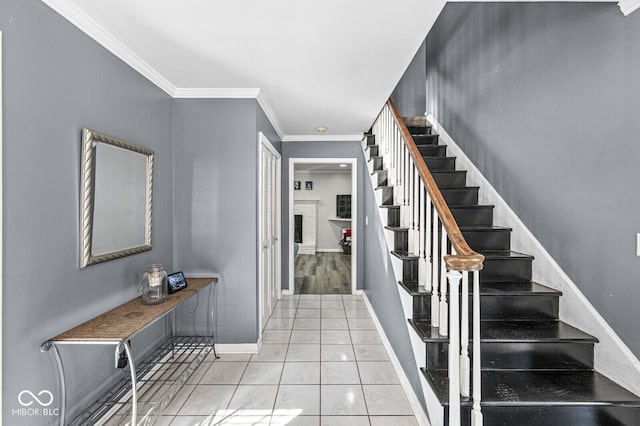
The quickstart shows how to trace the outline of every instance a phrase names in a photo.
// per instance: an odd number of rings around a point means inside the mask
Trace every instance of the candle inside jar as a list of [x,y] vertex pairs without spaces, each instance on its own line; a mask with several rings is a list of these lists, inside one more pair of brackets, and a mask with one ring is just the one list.
[[149,286],[152,287],[159,287],[161,284],[162,280],[160,275],[156,274],[150,274],[149,279]]

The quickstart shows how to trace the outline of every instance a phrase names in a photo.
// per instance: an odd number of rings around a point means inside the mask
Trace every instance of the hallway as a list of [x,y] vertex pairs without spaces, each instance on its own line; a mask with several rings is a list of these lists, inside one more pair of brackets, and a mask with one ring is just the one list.
[[214,362],[205,362],[167,409],[158,424],[175,426],[245,425],[305,425],[348,426],[417,425],[416,420],[365,304],[360,296],[346,295],[292,295],[280,300],[264,331],[262,348],[259,354],[224,354]]

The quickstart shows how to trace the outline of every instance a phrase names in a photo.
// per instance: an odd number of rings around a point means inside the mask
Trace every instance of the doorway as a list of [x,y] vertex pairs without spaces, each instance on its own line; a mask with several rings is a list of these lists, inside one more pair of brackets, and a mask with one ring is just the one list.
[[281,219],[280,209],[281,201],[280,189],[281,175],[281,156],[263,133],[258,133],[259,151],[259,186],[260,190],[259,211],[260,216],[258,233],[259,237],[259,282],[260,330],[262,331],[272,313],[280,294],[281,271],[280,273],[281,233],[280,227]]
[[290,158],[289,163],[289,273],[288,294],[356,294],[357,288],[356,264],[357,254],[357,158]]

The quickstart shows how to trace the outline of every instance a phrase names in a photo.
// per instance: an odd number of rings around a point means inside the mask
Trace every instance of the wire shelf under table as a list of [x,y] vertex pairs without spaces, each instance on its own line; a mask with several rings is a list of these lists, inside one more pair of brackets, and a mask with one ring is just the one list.
[[[170,339],[158,348],[145,360],[136,364],[136,375],[138,398],[138,407],[137,426],[145,426],[152,425],[170,403],[182,387],[213,349],[213,337],[205,336],[177,336]],[[131,425],[132,393],[132,388],[130,375],[123,371],[123,377],[118,382],[71,422],[69,426],[88,426],[97,425],[120,426]]]

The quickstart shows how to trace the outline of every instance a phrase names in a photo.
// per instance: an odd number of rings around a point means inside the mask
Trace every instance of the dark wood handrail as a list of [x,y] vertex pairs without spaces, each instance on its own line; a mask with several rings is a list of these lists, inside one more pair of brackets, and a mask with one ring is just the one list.
[[443,257],[448,270],[465,271],[479,271],[483,269],[484,256],[472,250],[468,245],[453,216],[437,185],[404,122],[390,98],[387,103],[398,126],[403,134],[406,146],[423,181],[429,194],[448,237],[456,253]]

